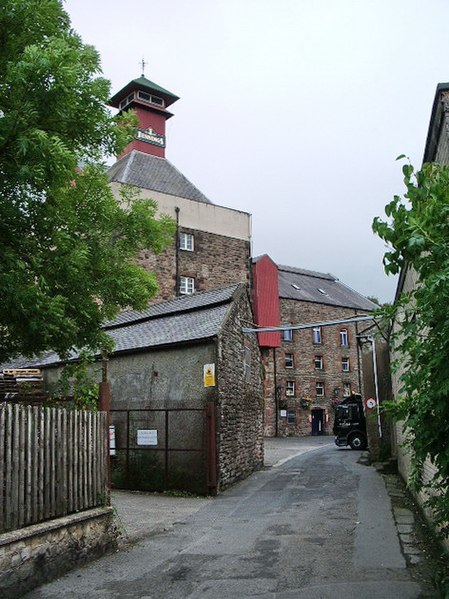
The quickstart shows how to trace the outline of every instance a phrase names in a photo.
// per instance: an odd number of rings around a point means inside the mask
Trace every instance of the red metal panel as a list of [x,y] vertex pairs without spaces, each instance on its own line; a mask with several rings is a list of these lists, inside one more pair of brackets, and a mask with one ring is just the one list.
[[[253,265],[253,300],[256,324],[263,327],[280,326],[279,298],[278,281],[278,272],[276,264],[266,255],[258,259]],[[258,333],[259,347],[280,347],[280,332],[270,332],[268,333]]]
[[[166,119],[168,115],[161,112],[152,111],[152,110],[138,106],[133,106],[139,121],[138,128],[144,130],[151,129],[156,133],[165,137],[166,125]],[[137,150],[158,157],[165,157],[165,147],[152,144],[136,139],[126,146],[120,157],[134,150]]]

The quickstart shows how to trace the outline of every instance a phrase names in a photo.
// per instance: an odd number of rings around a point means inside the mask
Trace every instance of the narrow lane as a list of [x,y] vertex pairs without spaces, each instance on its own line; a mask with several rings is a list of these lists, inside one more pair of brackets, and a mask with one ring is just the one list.
[[434,596],[410,579],[399,545],[388,496],[382,479],[374,469],[358,463],[359,453],[329,445],[292,459],[278,467],[259,472],[205,505],[197,512],[170,530],[150,538],[131,549],[101,559],[29,594],[34,599],[66,597],[165,599],[217,599],[258,597],[262,599],[319,598],[409,599]]

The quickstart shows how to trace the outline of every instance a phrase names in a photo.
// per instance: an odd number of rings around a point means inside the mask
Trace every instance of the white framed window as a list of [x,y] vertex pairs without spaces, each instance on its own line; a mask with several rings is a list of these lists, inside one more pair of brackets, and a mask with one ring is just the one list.
[[349,372],[350,370],[350,361],[349,357],[343,357],[342,360],[342,371],[345,372]]
[[285,394],[286,396],[290,397],[294,397],[295,395],[295,381],[286,381]]
[[315,355],[314,359],[314,363],[315,369],[319,370],[323,370],[324,369],[324,365],[323,356],[319,355]]
[[282,333],[282,337],[283,341],[292,341],[293,339],[293,331],[291,330],[284,330]]
[[285,368],[294,368],[294,358],[293,354],[289,353],[286,353],[285,356]]
[[194,238],[193,234],[183,233],[181,231],[179,238],[179,246],[181,250],[194,251]]
[[349,382],[344,382],[343,385],[343,395],[344,397],[348,397],[350,396],[352,392],[351,383]]
[[319,397],[323,397],[325,394],[325,387],[324,382],[316,382],[316,396]]
[[339,335],[340,333],[340,342],[341,346],[346,347],[349,345],[348,340],[348,330],[346,329],[341,329]]
[[119,107],[120,111],[121,110],[129,104],[134,98],[134,92],[133,92],[120,102]]
[[143,101],[149,103],[159,106],[163,107],[165,103],[163,99],[157,96],[155,96],[146,92],[139,90],[138,93],[138,98]]
[[312,331],[312,335],[313,343],[316,344],[321,344],[322,342],[322,336],[321,327],[313,327]]
[[180,279],[180,294],[184,295],[193,294],[195,291],[195,280],[194,278],[181,276]]

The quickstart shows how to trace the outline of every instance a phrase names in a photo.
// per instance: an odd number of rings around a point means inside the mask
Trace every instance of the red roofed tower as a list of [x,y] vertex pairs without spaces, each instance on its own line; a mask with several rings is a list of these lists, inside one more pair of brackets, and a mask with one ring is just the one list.
[[139,78],[131,81],[111,98],[110,105],[122,111],[133,109],[137,114],[139,122],[136,138],[124,149],[123,155],[136,150],[155,156],[165,158],[166,136],[166,122],[173,114],[167,110],[170,105],[177,101],[179,97],[142,76]]

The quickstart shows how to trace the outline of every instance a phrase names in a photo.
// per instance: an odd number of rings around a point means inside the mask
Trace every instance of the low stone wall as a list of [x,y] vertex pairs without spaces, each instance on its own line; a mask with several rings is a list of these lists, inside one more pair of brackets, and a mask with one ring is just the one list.
[[111,506],[93,509],[23,528],[0,535],[0,597],[16,598],[39,585],[57,577],[92,558],[114,549],[117,545],[117,536],[113,520],[113,512]]

